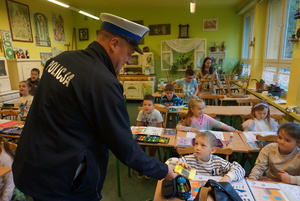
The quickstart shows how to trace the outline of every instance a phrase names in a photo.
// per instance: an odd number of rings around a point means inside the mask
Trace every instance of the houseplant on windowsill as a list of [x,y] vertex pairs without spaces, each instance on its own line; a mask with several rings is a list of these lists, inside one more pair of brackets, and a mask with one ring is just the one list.
[[193,70],[193,59],[192,55],[187,55],[187,56],[184,54],[180,54],[178,59],[175,60],[177,61],[173,63],[170,68],[170,71],[169,71],[171,75],[175,75],[177,74],[179,69],[183,69],[192,68]]
[[255,79],[251,79],[251,81],[256,81],[256,91],[258,92],[262,92],[265,88],[265,81],[262,79],[259,80]]
[[268,93],[272,94],[272,96],[278,96],[280,99],[281,93],[285,90],[281,88],[279,88],[281,87],[273,84],[271,84],[266,88],[268,89]]

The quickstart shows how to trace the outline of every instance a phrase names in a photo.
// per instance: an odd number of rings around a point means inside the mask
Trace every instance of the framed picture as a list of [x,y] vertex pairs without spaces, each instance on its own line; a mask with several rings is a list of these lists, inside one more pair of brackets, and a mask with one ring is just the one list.
[[150,28],[149,35],[167,35],[171,34],[171,24],[158,24],[156,25],[149,25],[149,30]]
[[32,30],[30,20],[29,6],[21,3],[9,0],[6,1],[7,5],[8,13],[10,27],[12,35],[12,40],[15,41],[29,42],[33,42]]
[[87,40],[89,39],[88,30],[88,28],[82,28],[84,29],[79,29],[79,39],[80,41]]
[[216,18],[212,18],[214,19],[204,19],[203,22],[203,31],[217,31],[218,29],[218,19]]
[[189,38],[188,32],[189,34],[188,28],[189,30],[189,24],[183,25],[179,24],[181,25],[178,25],[179,29],[179,38]]
[[43,65],[44,67],[47,61],[48,60],[53,57],[51,52],[40,52],[40,55],[42,67]]

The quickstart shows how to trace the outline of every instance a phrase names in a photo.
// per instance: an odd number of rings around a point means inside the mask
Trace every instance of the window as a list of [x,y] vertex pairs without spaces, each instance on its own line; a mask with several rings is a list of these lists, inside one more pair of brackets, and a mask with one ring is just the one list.
[[246,14],[244,18],[243,36],[243,40],[242,55],[242,59],[251,59],[252,57],[252,45],[254,42],[253,34],[254,18],[254,12],[253,12]]
[[270,0],[269,4],[268,23],[268,28],[266,37],[266,46],[264,62],[264,68],[263,72],[262,79],[265,79],[267,84],[278,84],[283,88],[287,90],[288,88],[289,76],[291,61],[293,50],[293,44],[288,43],[288,39],[296,32],[296,23],[297,21],[293,19],[294,14],[295,14],[299,4],[299,0]]

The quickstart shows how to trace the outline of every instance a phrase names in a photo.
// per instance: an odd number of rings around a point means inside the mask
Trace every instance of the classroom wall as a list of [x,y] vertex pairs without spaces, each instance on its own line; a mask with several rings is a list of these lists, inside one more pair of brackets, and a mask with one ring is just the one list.
[[[24,0],[20,1],[16,1],[29,6],[31,22],[33,37],[34,37],[34,29],[35,31],[34,24],[32,18],[33,12],[39,12],[47,16],[48,20],[49,31],[51,43],[51,45],[56,47],[66,52],[67,48],[64,44],[71,42],[72,37],[73,25],[74,21],[73,16],[73,11],[59,6],[57,6],[52,3],[46,1],[36,0]],[[57,15],[61,14],[63,18],[64,22],[64,27],[66,38],[66,43],[58,43],[54,42],[53,30],[52,19],[53,14]],[[35,58],[40,58],[40,52],[51,52],[51,47],[46,47],[36,46],[34,38],[33,42],[21,42],[13,41],[13,47],[20,47],[27,48],[30,54],[30,58],[37,59]],[[6,0],[0,0],[0,29],[6,30],[10,30],[9,22],[8,17],[7,11]],[[0,54],[1,57],[4,57],[4,52],[2,50]]]
[[[226,58],[223,64],[224,69],[228,68],[235,64],[240,58],[242,34],[242,16],[236,14],[236,8],[197,8],[196,13],[193,14],[189,13],[189,4],[184,4],[185,6],[178,8],[167,9],[163,8],[152,8],[151,11],[148,9],[139,9],[133,8],[132,11],[129,9],[120,9],[104,8],[99,12],[108,12],[132,20],[143,20],[145,26],[156,24],[171,24],[171,34],[169,35],[149,36],[148,33],[145,37],[145,44],[139,46],[143,47],[148,46],[155,55],[156,74],[158,78],[165,77],[165,71],[160,71],[160,58],[161,60],[160,51],[161,40],[177,39],[179,35],[179,24],[189,24],[189,38],[207,38],[207,50],[214,43],[221,45],[221,41],[225,41],[226,53]],[[96,35],[96,30],[101,26],[101,21],[94,20],[90,18],[86,18],[79,14],[75,14],[75,25],[76,29],[85,28],[89,28],[89,41],[78,41],[77,49],[84,49],[89,43],[95,39]],[[210,18],[218,18],[218,31],[202,31],[202,25],[203,19],[207,19]]]

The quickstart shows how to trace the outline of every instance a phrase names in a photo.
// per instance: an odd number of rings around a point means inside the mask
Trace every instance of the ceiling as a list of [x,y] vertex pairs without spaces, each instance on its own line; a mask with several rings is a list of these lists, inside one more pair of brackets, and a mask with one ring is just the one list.
[[[168,9],[175,7],[189,6],[189,0],[58,0],[71,6],[92,14],[98,15],[101,10],[106,7],[110,8],[114,7],[119,8],[123,8],[125,9],[129,7],[132,8],[145,8],[154,9],[158,7],[164,7]],[[196,0],[196,12],[199,7],[203,8],[208,7],[231,7],[235,8],[244,0]]]

